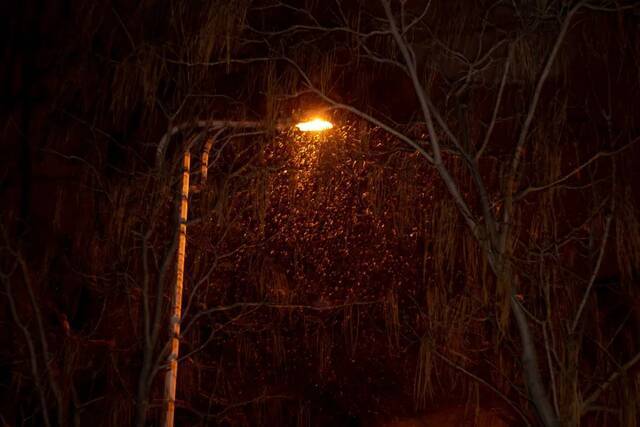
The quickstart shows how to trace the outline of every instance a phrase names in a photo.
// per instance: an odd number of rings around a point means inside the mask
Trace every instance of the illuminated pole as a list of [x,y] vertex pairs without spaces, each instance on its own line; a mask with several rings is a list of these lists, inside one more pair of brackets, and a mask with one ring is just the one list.
[[188,212],[189,183],[190,179],[190,153],[188,149],[184,151],[182,167],[182,180],[180,200],[179,228],[178,245],[176,261],[176,279],[172,301],[170,323],[170,330],[171,350],[168,358],[169,368],[166,373],[165,380],[165,392],[166,412],[165,427],[173,427],[174,423],[176,387],[180,337],[180,323],[182,312],[182,302],[185,258],[186,252],[186,236]]
[[[186,253],[186,237],[188,214],[188,206],[190,186],[190,152],[188,146],[183,154],[180,200],[179,227],[178,244],[176,262],[176,278],[172,298],[171,313],[169,329],[170,333],[170,353],[168,357],[169,368],[166,372],[164,390],[165,414],[164,427],[174,427],[176,390],[180,337],[180,326],[182,314],[182,302],[184,278],[184,269]],[[224,128],[218,127],[218,133],[206,141],[203,151],[201,162],[201,182],[199,186],[194,187],[194,191],[202,190],[207,179],[209,154],[216,137],[221,133]],[[330,122],[318,118],[296,124],[296,128],[303,132],[319,132],[330,129],[334,126]],[[158,151],[159,155],[158,166],[161,166],[162,158],[168,140],[163,140],[160,145]],[[239,123],[238,127],[255,127],[254,122],[247,126],[247,122],[219,122],[228,125]]]

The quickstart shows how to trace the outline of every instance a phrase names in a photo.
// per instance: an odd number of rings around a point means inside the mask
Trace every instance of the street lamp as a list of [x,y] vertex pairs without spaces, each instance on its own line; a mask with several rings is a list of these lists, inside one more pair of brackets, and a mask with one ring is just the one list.
[[[190,143],[184,148],[182,166],[182,176],[180,190],[180,202],[178,230],[178,244],[176,260],[176,276],[172,300],[170,322],[170,353],[168,357],[169,368],[166,373],[165,378],[164,399],[166,403],[164,427],[174,427],[176,387],[182,310],[182,302],[186,248],[186,237],[188,213],[188,201],[190,189],[190,166],[191,160]],[[259,122],[235,121],[199,121],[190,125],[176,126],[170,129],[160,142],[157,152],[157,167],[161,167],[165,150],[170,138],[177,133],[194,127],[208,130],[218,130],[215,134],[207,140],[204,146],[201,158],[201,181],[199,185],[193,187],[197,190],[204,188],[207,177],[209,154],[216,137],[220,135],[227,128],[240,128],[247,129],[265,127],[265,123]],[[320,118],[315,118],[311,120],[297,123],[294,127],[303,132],[321,132],[332,128],[333,124]],[[286,129],[291,127],[291,122],[277,124],[276,129]]]
[[304,132],[321,132],[333,128],[333,124],[332,123],[320,118],[314,118],[314,119],[307,121],[296,123],[295,127]]

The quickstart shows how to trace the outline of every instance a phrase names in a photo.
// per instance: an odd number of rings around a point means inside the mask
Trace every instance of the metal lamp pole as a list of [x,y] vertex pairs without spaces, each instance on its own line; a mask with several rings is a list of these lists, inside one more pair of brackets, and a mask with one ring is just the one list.
[[[176,257],[176,274],[172,297],[171,314],[169,323],[170,339],[170,353],[167,360],[169,366],[165,376],[164,392],[165,414],[164,427],[173,427],[175,416],[175,403],[182,309],[182,303],[186,249],[186,239],[190,185],[191,147],[189,142],[183,153],[178,228],[178,245]],[[195,122],[195,127],[219,130],[214,137],[208,138],[203,149],[201,160],[201,184],[194,189],[203,189],[207,179],[209,154],[217,136],[226,128],[254,128],[265,127],[262,122],[233,121]],[[333,124],[317,118],[312,120],[299,123],[295,125],[301,132],[320,132],[332,128]],[[171,137],[182,130],[187,129],[187,126],[176,126],[171,129],[160,142],[157,152],[157,167],[161,166],[165,151]],[[277,128],[284,129],[291,124],[279,124]]]

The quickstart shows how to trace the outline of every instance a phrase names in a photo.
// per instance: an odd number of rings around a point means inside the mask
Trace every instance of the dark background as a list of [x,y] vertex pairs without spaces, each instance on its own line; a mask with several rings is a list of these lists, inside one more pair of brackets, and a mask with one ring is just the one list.
[[[527,400],[517,393],[518,339],[504,339],[496,324],[451,323],[459,318],[443,309],[449,306],[476,318],[496,316],[493,305],[476,301],[496,286],[478,271],[460,220],[433,171],[403,145],[379,131],[362,132],[363,124],[345,113],[330,113],[339,128],[321,139],[272,133],[260,139],[239,138],[218,150],[210,175],[211,189],[193,197],[192,217],[200,220],[189,231],[186,295],[214,264],[214,274],[206,279],[208,292],[195,298],[195,310],[262,301],[289,308],[242,306],[206,317],[186,336],[182,352],[204,348],[180,364],[178,392],[178,425],[357,425],[472,402],[484,407],[505,406],[478,384],[440,360],[433,391],[422,402],[414,390],[424,337],[430,335],[439,349],[484,348],[458,361],[527,407]],[[141,236],[149,232],[157,260],[170,253],[179,152],[172,144],[162,180],[154,175],[155,147],[170,124],[205,117],[246,118],[286,118],[323,105],[308,95],[273,102],[262,65],[212,67],[186,66],[179,61],[222,60],[262,53],[261,47],[230,45],[215,17],[233,13],[234,2],[25,1],[0,4],[1,63],[0,68],[0,216],[3,228],[3,272],[15,267],[16,252],[24,262],[9,276],[18,313],[42,353],[36,311],[40,314],[51,360],[40,377],[50,408],[55,407],[49,371],[65,399],[68,424],[132,425],[141,358]],[[539,114],[542,129],[556,118],[556,105],[566,101],[563,136],[557,147],[568,167],[598,150],[615,148],[639,135],[638,104],[640,97],[640,16],[631,9],[615,13],[586,12],[572,29],[562,50],[562,69],[550,79]],[[639,231],[620,221],[596,283],[597,297],[584,316],[598,336],[617,335],[610,352],[614,360],[623,361],[638,352],[638,253],[618,241]],[[0,420],[7,425],[43,425],[26,342],[12,315],[4,290],[0,313]],[[333,94],[346,102],[372,106],[400,122],[411,120],[417,107],[411,87],[394,72],[362,64],[335,68]],[[616,162],[616,188],[628,211],[637,216],[640,150],[635,144]],[[595,415],[584,422],[612,426],[636,416],[618,413],[637,408],[637,366],[610,397],[614,415]],[[579,223],[592,199],[573,193],[556,198],[559,229]],[[594,253],[577,243],[557,256],[559,265],[574,259],[570,273],[588,277]],[[584,345],[585,366],[596,385],[609,371],[592,343]],[[510,149],[512,124],[497,128],[498,141],[489,154],[498,161]],[[296,14],[267,16],[248,22],[271,29],[294,22]],[[468,103],[480,116],[490,114],[491,84]],[[159,423],[162,385],[158,379],[152,387],[149,423]],[[434,93],[442,92],[459,70],[442,60]],[[516,92],[507,105],[519,106],[528,89],[517,76],[507,86]],[[494,18],[504,32],[520,25],[508,7]],[[584,173],[594,180],[613,172],[607,158]],[[554,33],[552,22],[530,30],[543,40]],[[213,34],[209,48],[196,37],[208,24]],[[435,303],[427,303],[435,286],[443,290]],[[603,185],[590,194],[599,201],[607,191]],[[27,292],[26,278],[30,279],[37,305]],[[473,38],[476,30],[470,26],[460,37]],[[576,301],[568,299],[565,309],[570,313]],[[515,426],[518,417],[503,408]],[[492,177],[494,166],[487,164],[487,176]],[[531,200],[532,212],[542,202]],[[436,11],[446,17],[447,5]],[[229,29],[232,39],[243,35]],[[601,113],[609,108],[610,121]]]

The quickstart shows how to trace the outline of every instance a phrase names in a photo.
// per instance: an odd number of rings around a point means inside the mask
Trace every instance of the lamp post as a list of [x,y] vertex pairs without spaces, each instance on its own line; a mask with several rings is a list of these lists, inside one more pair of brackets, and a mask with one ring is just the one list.
[[[176,273],[171,306],[171,312],[169,324],[170,338],[170,353],[167,360],[169,367],[166,373],[164,389],[165,415],[164,427],[174,427],[175,404],[182,310],[182,301],[184,277],[184,268],[186,253],[186,239],[190,188],[191,142],[184,148],[182,159],[182,173],[179,202],[178,243],[176,258]],[[208,172],[208,162],[210,151],[217,137],[227,128],[258,128],[266,126],[261,122],[233,121],[204,121],[196,122],[191,126],[177,126],[170,129],[160,142],[157,152],[157,167],[161,167],[166,147],[171,137],[181,131],[193,127],[218,131],[206,140],[201,157],[201,181],[199,186],[193,186],[198,190],[204,188]],[[315,118],[311,120],[297,123],[294,127],[303,132],[321,132],[332,128],[334,124],[319,118]],[[276,129],[286,129],[290,127],[291,123],[279,123]]]

